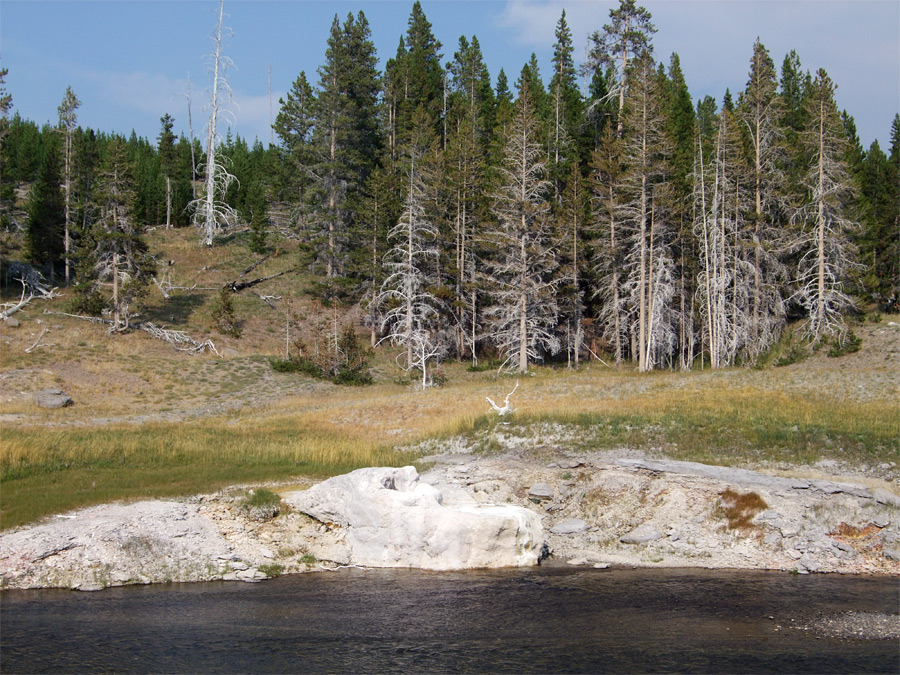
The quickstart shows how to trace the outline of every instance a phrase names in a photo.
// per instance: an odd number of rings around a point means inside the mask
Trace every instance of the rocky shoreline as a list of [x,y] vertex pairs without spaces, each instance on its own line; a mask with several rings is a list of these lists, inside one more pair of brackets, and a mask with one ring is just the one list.
[[[542,456],[511,450],[495,456],[478,455],[448,440],[444,451],[424,458],[421,482],[434,488],[445,506],[492,504],[525,508],[540,518],[546,548],[554,561],[593,567],[689,567],[781,570],[794,573],[900,574],[900,499],[888,483],[779,477],[756,471],[653,458],[629,452],[557,453]],[[240,505],[248,490],[239,487],[183,500],[102,505],[50,518],[45,522],[0,534],[0,586],[7,589],[56,587],[89,590],[128,584],[214,580],[257,581],[280,574],[330,570],[360,564],[347,544],[347,528],[318,520],[285,504],[277,517],[258,519]],[[288,502],[299,486],[273,486]]]

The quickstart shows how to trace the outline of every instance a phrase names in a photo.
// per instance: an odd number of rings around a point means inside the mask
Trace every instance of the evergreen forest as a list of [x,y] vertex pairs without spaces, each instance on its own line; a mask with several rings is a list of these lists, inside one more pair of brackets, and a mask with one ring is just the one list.
[[[193,102],[208,118],[192,121],[204,136],[176,137],[172,115],[162,116],[157,138],[125,137],[79,126],[77,93],[64,91],[57,124],[41,126],[16,114],[14,95],[0,85],[0,275],[6,294],[16,294],[27,267],[50,285],[71,287],[73,313],[108,317],[114,331],[129,331],[135,304],[167,263],[144,241],[148,229],[197,228],[197,247],[219,245],[223,238],[244,232],[249,255],[261,260],[291,241],[292,268],[314,280],[301,290],[346,318],[331,331],[334,350],[355,350],[346,325],[377,345],[390,344],[403,355],[397,362],[427,385],[436,366],[445,359],[492,363],[499,369],[524,373],[538,363],[631,362],[641,371],[756,365],[793,325],[810,344],[844,347],[854,339],[847,320],[867,308],[885,312],[896,307],[900,279],[900,113],[891,122],[889,148],[861,146],[852,115],[835,104],[835,84],[824,70],[809,71],[792,50],[777,64],[761,40],[747,46],[746,87],[694,101],[676,53],[662,59],[653,50],[653,16],[633,0],[621,0],[604,26],[591,35],[585,63],[579,63],[564,11],[557,21],[552,62],[527,61],[519,73],[490,73],[475,35],[444,46],[416,1],[395,53],[380,67],[364,12],[334,18],[320,68],[299,74],[276,108],[273,143],[244,139],[227,128],[225,70],[219,71],[221,41],[215,40],[213,101]],[[223,290],[222,306],[241,287]]]

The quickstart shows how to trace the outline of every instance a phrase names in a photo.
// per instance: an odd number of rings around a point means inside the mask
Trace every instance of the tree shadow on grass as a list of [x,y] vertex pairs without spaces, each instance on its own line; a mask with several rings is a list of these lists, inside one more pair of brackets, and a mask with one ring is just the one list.
[[162,324],[177,325],[185,324],[196,309],[204,305],[207,300],[204,294],[198,293],[173,294],[167,299],[156,305],[146,307],[142,313],[148,321]]

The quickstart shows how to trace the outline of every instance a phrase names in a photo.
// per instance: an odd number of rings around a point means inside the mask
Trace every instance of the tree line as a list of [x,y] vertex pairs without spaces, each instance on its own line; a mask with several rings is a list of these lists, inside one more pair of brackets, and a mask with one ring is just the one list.
[[[198,226],[208,246],[223,228],[249,227],[251,251],[263,255],[276,237],[297,239],[304,263],[318,276],[312,293],[333,306],[362,303],[374,343],[387,340],[405,351],[406,368],[423,372],[443,358],[499,357],[506,369],[526,372],[533,363],[551,359],[574,363],[601,350],[617,363],[633,360],[641,370],[753,364],[779,340],[789,320],[802,320],[809,341],[847,340],[846,318],[861,300],[890,308],[900,289],[900,114],[893,120],[888,154],[876,142],[863,150],[851,115],[836,108],[835,85],[824,70],[805,71],[792,50],[779,68],[759,38],[750,48],[745,89],[693,102],[676,53],[664,64],[654,58],[652,15],[632,0],[621,0],[605,25],[590,36],[587,62],[576,65],[571,32],[562,12],[547,81],[534,54],[512,84],[503,70],[492,80],[476,37],[462,37],[448,59],[417,1],[395,54],[381,72],[365,13],[333,18],[323,63],[313,75],[301,71],[282,100],[273,127],[279,143],[266,146],[230,134],[217,137],[215,116],[207,123],[208,143],[172,134],[174,119],[165,114],[155,145],[143,138],[110,135],[76,126],[77,97],[69,89],[59,109],[59,126],[42,126],[8,113],[11,102],[4,99],[0,179],[2,228],[24,230],[29,260],[81,287],[84,298],[103,304],[99,282],[122,278],[113,307],[127,316],[128,284],[138,287],[154,265],[140,235],[148,226]],[[15,187],[32,184],[23,223],[12,207]]]

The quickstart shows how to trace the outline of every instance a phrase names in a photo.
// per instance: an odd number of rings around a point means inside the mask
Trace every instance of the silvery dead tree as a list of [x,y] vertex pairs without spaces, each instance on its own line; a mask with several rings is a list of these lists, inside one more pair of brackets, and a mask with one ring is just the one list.
[[523,86],[516,105],[516,115],[506,134],[503,159],[499,174],[499,187],[495,193],[493,210],[498,222],[485,238],[489,252],[482,261],[482,277],[490,295],[489,305],[484,312],[490,338],[505,358],[501,368],[527,372],[530,363],[542,359],[545,353],[557,354],[561,345],[554,331],[558,314],[556,290],[561,280],[555,275],[557,264],[549,215],[550,206],[545,197],[552,185],[544,177],[543,151],[538,141],[538,123],[534,114],[527,86]]
[[599,148],[594,152],[592,160],[593,175],[591,208],[592,216],[590,232],[593,252],[592,266],[597,282],[594,295],[599,301],[596,317],[601,326],[602,335],[609,343],[617,365],[623,362],[627,343],[628,323],[626,300],[622,290],[622,280],[624,276],[624,252],[622,226],[624,215],[620,200],[622,175],[624,171],[621,142],[615,136],[615,131],[607,127]]
[[476,262],[473,243],[478,225],[477,209],[476,204],[484,179],[485,167],[477,136],[477,128],[471,108],[467,107],[458,119],[448,138],[448,156],[447,179],[451,192],[451,218],[454,240],[454,252],[452,278],[455,294],[454,308],[457,327],[455,338],[457,355],[461,358],[465,348],[469,349],[474,363],[476,359],[476,346],[478,319],[476,276]]
[[706,157],[704,140],[698,132],[694,171],[694,231],[698,244],[697,300],[711,368],[733,365],[739,351],[747,346],[750,336],[750,310],[748,296],[753,280],[754,266],[744,258],[747,247],[740,238],[744,229],[743,214],[746,209],[747,193],[743,188],[738,144],[733,116],[726,109],[719,116],[713,157]]
[[777,94],[777,80],[775,66],[766,49],[757,37],[754,47],[747,87],[743,93],[736,114],[749,137],[750,189],[752,193],[752,219],[743,238],[743,248],[749,252],[752,269],[752,303],[750,332],[747,345],[747,354],[752,362],[778,341],[786,321],[786,311],[781,290],[787,278],[787,271],[780,257],[783,245],[781,229],[774,220],[784,209],[785,178],[783,168],[784,147],[779,121],[782,115],[781,99]]
[[[652,256],[655,252],[657,264],[667,264],[672,257],[660,247],[669,240],[662,234],[667,225],[666,219],[655,217],[653,195],[663,184],[664,161],[668,145],[663,129],[664,123],[661,107],[664,96],[654,63],[649,53],[645,51],[632,64],[626,101],[625,114],[624,163],[626,168],[622,183],[623,194],[621,211],[627,233],[628,253],[625,258],[625,272],[635,318],[633,326],[639,369],[642,373],[653,368],[647,357],[656,349],[651,343],[653,303],[658,300],[653,291],[662,292],[662,288],[653,289],[654,273]],[[663,329],[657,322],[655,329]]]
[[72,177],[74,172],[73,157],[73,139],[77,121],[76,110],[81,103],[70,87],[67,87],[64,98],[58,109],[60,129],[64,132],[64,177],[65,217],[64,230],[65,282],[66,286],[70,285],[71,273],[71,243]]
[[855,197],[853,185],[846,161],[849,142],[841,122],[834,98],[835,86],[825,71],[819,69],[807,101],[808,127],[801,136],[803,146],[811,160],[804,180],[809,196],[795,217],[803,226],[795,247],[802,253],[798,265],[797,287],[794,299],[800,303],[807,316],[805,332],[815,343],[830,335],[843,335],[845,330],[843,314],[853,307],[853,300],[844,289],[849,273],[856,266],[856,252],[847,234],[859,225],[848,216]]
[[55,287],[49,287],[42,274],[29,264],[19,261],[12,261],[6,269],[5,275],[7,285],[11,281],[18,281],[22,287],[20,299],[14,302],[0,303],[0,320],[4,320],[19,311],[23,310],[35,297],[46,300],[55,298],[60,296]]
[[631,245],[625,259],[626,270],[631,270],[623,287],[631,305],[639,309],[634,313],[632,331],[638,331],[637,340],[639,371],[646,372],[668,363],[677,349],[679,317],[672,303],[676,292],[675,263],[671,253],[671,227],[666,215],[662,199],[657,202],[655,191],[651,190],[648,199],[646,230],[642,242],[640,230],[635,230],[630,237]]
[[409,146],[406,195],[402,214],[398,222],[389,232],[388,241],[392,246],[384,258],[386,277],[374,304],[383,309],[382,330],[388,329],[383,341],[405,348],[405,370],[409,372],[415,369],[421,371],[423,390],[428,385],[428,364],[442,358],[446,351],[440,328],[440,302],[431,291],[437,281],[436,272],[439,253],[437,246],[438,231],[426,213],[426,180],[424,163],[426,154],[433,149],[434,141],[425,124],[418,124],[414,130],[414,138]]
[[207,124],[207,153],[205,169],[205,191],[202,197],[190,203],[194,214],[194,223],[202,232],[202,241],[209,247],[220,228],[232,225],[237,217],[237,212],[225,202],[225,194],[236,178],[228,172],[222,157],[217,152],[217,145],[219,138],[217,131],[220,116],[227,116],[231,115],[226,106],[233,98],[227,79],[227,69],[234,63],[222,53],[223,42],[232,31],[223,25],[224,13],[224,0],[220,0],[217,25],[213,35],[214,51],[210,56],[211,92],[210,102],[207,107],[210,115]]
[[558,295],[560,304],[561,323],[564,318],[564,333],[566,340],[567,362],[569,367],[578,367],[583,342],[582,321],[585,309],[583,294],[581,287],[581,270],[584,255],[582,244],[583,231],[585,227],[586,196],[579,165],[576,159],[572,164],[572,168],[562,195],[562,205],[557,218],[557,241],[559,252],[560,265],[559,276],[561,283]]

